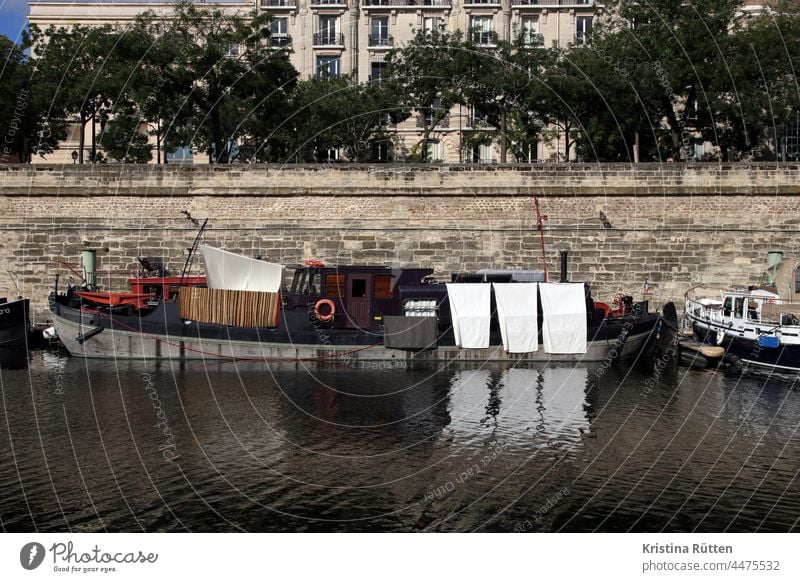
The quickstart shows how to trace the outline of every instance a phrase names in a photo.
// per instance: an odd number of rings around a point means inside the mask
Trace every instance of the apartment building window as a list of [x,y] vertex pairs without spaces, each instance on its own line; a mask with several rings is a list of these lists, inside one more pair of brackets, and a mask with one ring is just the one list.
[[491,144],[476,144],[471,147],[470,154],[470,161],[473,163],[494,163],[493,154],[493,150]]
[[391,38],[389,34],[389,16],[380,16],[378,17],[372,17],[370,23],[370,27],[369,46],[391,46]]
[[471,127],[478,127],[487,125],[488,121],[488,117],[486,113],[482,111],[479,105],[470,104],[467,109],[467,124]]
[[423,32],[427,35],[440,31],[443,25],[443,19],[439,17],[423,17]]
[[591,34],[593,17],[577,17],[576,22],[576,28],[575,43],[578,45],[583,45],[589,43]]
[[526,142],[516,143],[511,146],[517,162],[522,163],[534,163],[538,161],[538,157],[537,153],[538,149],[538,143],[534,141],[530,142]]
[[523,38],[523,41],[526,46],[537,45],[540,39],[539,34],[539,20],[538,16],[523,16],[520,22],[520,32]]
[[441,108],[441,101],[439,97],[436,97],[431,104],[430,107],[424,108],[423,118],[423,122],[425,127],[433,125],[434,121],[435,114],[437,114]]
[[329,78],[338,77],[340,73],[340,60],[338,56],[318,56],[316,60],[316,74],[317,78]]
[[270,24],[270,42],[273,47],[287,47],[290,43],[290,38],[288,32],[288,18],[284,17],[277,17],[272,20]]
[[470,30],[472,34],[472,39],[474,43],[481,45],[488,45],[492,44],[494,39],[493,26],[493,17],[489,15],[470,16]]
[[429,140],[427,143],[427,155],[428,161],[440,161],[443,159],[442,152],[442,146],[439,140]]
[[382,76],[385,66],[385,62],[371,62],[370,65],[370,70],[369,81],[374,82],[378,82]]
[[166,161],[170,164],[179,164],[183,163],[187,164],[191,164],[193,161],[192,147],[188,146],[177,146],[174,151],[167,151],[165,154]]
[[339,45],[339,40],[338,36],[339,28],[339,17],[331,15],[319,15],[319,31],[314,40],[317,45]]

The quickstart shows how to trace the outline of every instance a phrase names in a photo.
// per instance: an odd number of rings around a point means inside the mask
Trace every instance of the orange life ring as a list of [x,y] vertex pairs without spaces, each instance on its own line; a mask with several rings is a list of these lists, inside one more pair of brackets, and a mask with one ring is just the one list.
[[[334,317],[336,310],[335,304],[329,299],[322,299],[317,301],[314,307],[314,312],[315,316],[319,321],[326,322],[331,321]],[[320,307],[325,305],[329,306],[329,310],[330,310],[328,314],[322,314],[320,311]]]

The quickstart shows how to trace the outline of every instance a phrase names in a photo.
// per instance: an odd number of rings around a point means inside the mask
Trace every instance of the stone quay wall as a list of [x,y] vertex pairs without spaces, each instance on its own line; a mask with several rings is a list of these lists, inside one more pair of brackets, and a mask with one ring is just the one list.
[[[558,279],[558,250],[570,250],[569,280],[591,282],[597,299],[609,301],[618,290],[640,297],[646,280],[654,304],[681,299],[691,286],[744,285],[757,282],[768,250],[783,250],[788,257],[800,258],[800,164],[709,164],[614,164],[414,166],[363,165],[218,166],[38,165],[0,166],[0,253],[6,266],[0,272],[0,296],[17,294],[8,270],[17,274],[23,295],[31,297],[37,322],[47,320],[46,298],[60,272],[62,289],[73,274],[56,262],[80,263],[80,251],[87,245],[98,250],[100,284],[106,289],[123,290],[126,277],[137,274],[137,256],[163,257],[171,270],[180,273],[197,229],[182,213],[185,209],[198,219],[210,218],[203,243],[287,264],[313,258],[328,263],[430,266],[440,275],[483,268],[541,268],[542,250],[532,192],[536,192],[545,221],[544,244],[550,279]],[[202,272],[202,259],[196,258],[191,272]]]

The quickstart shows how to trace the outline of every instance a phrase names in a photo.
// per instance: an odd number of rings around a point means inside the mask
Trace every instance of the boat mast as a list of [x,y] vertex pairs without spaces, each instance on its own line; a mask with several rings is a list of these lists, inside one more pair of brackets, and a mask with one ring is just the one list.
[[[187,272],[191,267],[196,251],[209,219],[207,217],[200,226],[200,227],[192,245],[188,250],[189,252],[181,275],[180,286],[183,286],[184,280]],[[193,218],[189,212],[185,210],[181,212],[186,215],[187,219],[196,225],[200,222]]]
[[547,218],[547,216],[541,214],[538,199],[536,193],[532,189],[531,193],[534,201],[537,219],[537,228],[540,234],[542,261],[544,273],[544,278],[545,282],[548,282],[548,277],[547,264],[545,254],[544,231],[544,222]]

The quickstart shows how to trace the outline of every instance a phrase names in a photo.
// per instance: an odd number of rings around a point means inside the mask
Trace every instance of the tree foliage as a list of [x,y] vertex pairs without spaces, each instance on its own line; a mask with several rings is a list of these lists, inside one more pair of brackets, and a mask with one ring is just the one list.
[[690,160],[707,143],[706,158],[786,160],[790,130],[800,132],[800,99],[795,68],[800,59],[800,8],[795,1],[777,0],[763,13],[742,12],[739,0],[651,0],[647,2],[608,0],[590,35],[576,44],[548,47],[523,31],[507,40],[444,30],[418,31],[411,41],[390,51],[380,82],[360,84],[348,77],[300,80],[288,59],[289,48],[271,46],[269,13],[178,2],[168,17],[149,11],[125,26],[33,28],[21,47],[0,36],[0,120],[4,160],[28,161],[33,154],[50,154],[66,136],[70,122],[78,125],[80,161],[85,159],[84,129],[91,126],[106,159],[121,161],[164,161],[166,153],[182,145],[208,152],[210,161],[329,162],[333,150],[349,161],[372,161],[383,155],[397,134],[392,126],[413,116],[419,139],[405,159],[429,162],[429,143],[441,129],[454,128],[451,112],[467,106],[478,120],[466,120],[461,147],[495,141],[502,162],[526,159],[525,150],[542,140],[558,151],[560,160],[578,159],[595,161]]

